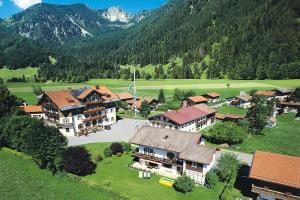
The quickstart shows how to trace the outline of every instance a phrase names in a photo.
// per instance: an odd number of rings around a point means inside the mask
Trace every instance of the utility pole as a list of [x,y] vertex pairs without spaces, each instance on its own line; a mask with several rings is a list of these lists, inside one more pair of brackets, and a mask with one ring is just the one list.
[[137,113],[137,106],[136,108],[137,104],[137,100],[136,89],[136,73],[135,75],[136,71],[135,66],[134,67],[134,84],[133,82],[134,86],[134,118],[135,120],[134,123],[136,133],[138,130],[138,126]]

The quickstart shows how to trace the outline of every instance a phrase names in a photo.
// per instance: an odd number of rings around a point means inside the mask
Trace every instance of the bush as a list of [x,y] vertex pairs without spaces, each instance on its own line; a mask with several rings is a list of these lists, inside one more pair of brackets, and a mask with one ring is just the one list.
[[102,161],[103,159],[102,155],[100,154],[96,156],[95,161],[98,162]]
[[205,180],[206,186],[211,189],[215,188],[216,184],[217,186],[218,181],[218,177],[216,173],[214,171],[210,170],[206,175]]
[[236,173],[240,165],[240,163],[238,159],[236,154],[230,153],[225,152],[225,153],[221,155],[217,162],[217,174],[222,181],[228,181],[232,175],[232,174]]
[[119,151],[116,155],[117,157],[121,157],[123,154],[120,152]]
[[129,152],[132,150],[131,144],[127,143],[123,143],[123,145],[124,151],[128,153]]
[[193,191],[194,187],[195,187],[195,183],[194,180],[189,177],[185,174],[182,175],[184,176],[179,177],[175,182],[174,187],[176,190],[177,191],[184,193],[190,192]]
[[210,129],[208,131],[210,140],[217,143],[227,143],[231,145],[236,144],[242,143],[242,142],[247,136],[247,134],[245,128],[242,127],[233,122],[226,122],[222,123],[218,123]]
[[105,148],[103,152],[105,157],[111,157],[113,154],[111,148],[107,147],[109,148]]
[[120,143],[112,143],[110,147],[111,150],[113,155],[116,155],[118,153],[123,153],[124,152],[123,145]]
[[83,176],[94,173],[96,168],[96,164],[91,160],[91,156],[85,147],[80,146],[76,146],[74,147],[69,147],[65,152],[63,156],[62,166],[63,170],[67,171],[68,172],[79,176]]

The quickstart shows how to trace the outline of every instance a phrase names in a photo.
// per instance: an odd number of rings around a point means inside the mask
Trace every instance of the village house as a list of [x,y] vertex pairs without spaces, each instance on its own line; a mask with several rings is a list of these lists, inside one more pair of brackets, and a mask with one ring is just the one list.
[[231,105],[241,108],[250,108],[251,106],[251,104],[252,96],[244,94],[242,94],[240,95],[235,97],[235,100],[231,102]]
[[297,113],[300,109],[300,102],[295,102],[291,101],[289,102],[280,102],[280,106],[283,110],[284,108],[284,113],[292,112]]
[[45,114],[44,114],[42,106],[36,106],[32,105],[34,106],[20,106],[21,109],[29,115],[34,118],[41,119],[45,119]]
[[290,97],[292,93],[294,90],[290,89],[286,89],[285,88],[281,89],[277,89],[271,90],[275,92],[275,96],[276,96],[275,98],[281,101],[286,101],[288,97]]
[[219,101],[220,99],[220,94],[216,92],[210,92],[212,93],[208,93],[203,95],[202,96],[208,99],[208,102],[210,102],[214,103]]
[[127,104],[131,103],[134,99],[133,95],[132,94],[128,92],[123,92],[125,93],[118,93],[117,95],[122,102],[126,102]]
[[149,118],[150,124],[152,126],[156,127],[160,127],[170,129],[176,129],[181,131],[196,132],[197,132],[202,129],[214,124],[216,120],[216,110],[212,108],[205,104],[199,104],[197,105],[196,105],[179,109],[180,110],[166,112],[162,114],[154,116]]
[[44,114],[44,121],[49,125],[55,126],[66,136],[71,136],[89,133],[104,129],[106,127],[116,123],[116,107],[115,102],[119,101],[119,98],[107,88],[103,86],[96,86],[92,88],[86,88],[75,90],[68,90],[52,91],[46,92],[39,96],[39,100],[38,105],[41,106]]
[[[136,108],[139,112],[140,111],[142,104],[143,101],[145,101],[149,104],[151,112],[152,111],[154,111],[158,109],[159,102],[157,102],[159,101],[155,99],[150,97],[142,96],[144,97],[141,97],[137,98],[136,104]],[[132,108],[133,110],[134,108],[134,102],[133,100],[130,104]]]
[[143,126],[133,137],[129,142],[134,145],[138,145],[138,151],[132,155],[138,160],[131,167],[144,171],[146,171],[176,179],[184,173],[191,178],[198,184],[203,185],[205,181],[205,175],[213,166],[215,162],[215,157],[216,149],[212,147],[208,147],[201,143],[201,135],[193,133],[153,127],[147,126]]
[[255,95],[263,96],[267,98],[269,100],[274,99],[276,96],[276,92],[274,91],[266,90],[268,91],[259,90],[257,91],[256,91]]
[[300,157],[289,156],[278,154],[259,151],[256,151],[254,155],[250,172],[249,176],[252,181],[252,192],[258,195],[257,199],[264,200],[273,200],[277,199],[284,200],[300,200]]
[[206,104],[208,103],[208,99],[202,96],[191,96],[193,97],[189,97],[185,99],[182,103],[182,107],[186,107],[195,105],[200,104]]

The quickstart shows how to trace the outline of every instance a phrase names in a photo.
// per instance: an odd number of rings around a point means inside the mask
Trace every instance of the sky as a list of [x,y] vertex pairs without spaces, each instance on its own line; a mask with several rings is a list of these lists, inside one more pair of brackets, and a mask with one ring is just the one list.
[[82,3],[94,9],[104,9],[113,6],[120,6],[126,11],[133,14],[138,12],[142,10],[149,10],[154,9],[159,7],[163,4],[167,2],[167,0],[0,0],[0,18],[5,18],[22,11],[35,4],[43,2],[43,3],[60,4],[67,4]]

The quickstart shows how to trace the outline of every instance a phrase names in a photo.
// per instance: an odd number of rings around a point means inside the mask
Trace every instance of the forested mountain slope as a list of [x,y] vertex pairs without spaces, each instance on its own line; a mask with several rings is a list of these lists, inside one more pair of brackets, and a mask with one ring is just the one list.
[[[166,64],[171,58],[180,57],[184,60],[181,67],[171,63],[167,73],[171,74],[171,78],[197,78],[201,77],[212,78],[250,79],[258,78],[262,79],[269,78],[273,79],[294,78],[300,78],[300,1],[288,0],[172,0],[159,9],[149,12],[143,12],[133,16],[127,15],[116,9],[111,9],[119,16],[102,15],[107,11],[84,11],[80,9],[90,9],[82,5],[75,6],[79,15],[75,14],[77,27],[73,24],[75,33],[70,28],[70,36],[66,37],[52,33],[47,37],[51,42],[43,41],[42,31],[36,31],[38,36],[27,41],[31,43],[37,43],[39,48],[38,63],[40,70],[40,75],[48,79],[59,75],[63,77],[70,76],[84,75],[88,78],[119,78],[122,71],[119,66],[123,64]],[[20,27],[29,27],[34,22],[40,19],[39,14],[33,21],[29,8],[23,16],[29,16]],[[0,59],[8,57],[13,54],[4,51],[9,45],[1,39],[0,48]],[[56,57],[58,62],[55,66],[44,60],[44,53]],[[58,23],[65,20],[52,20],[53,25],[62,30],[65,26],[70,27],[63,23]],[[13,17],[15,23],[20,23],[18,15]],[[120,22],[108,22],[108,19],[120,19]],[[8,66],[20,67],[10,61]],[[99,17],[103,16],[100,21],[95,20]],[[64,38],[63,43],[57,38]],[[50,15],[57,15],[61,12],[53,13]],[[59,42],[55,46],[53,41]],[[12,28],[6,24],[6,28]],[[23,38],[29,34],[23,34]],[[2,63],[7,64],[5,59]]]

